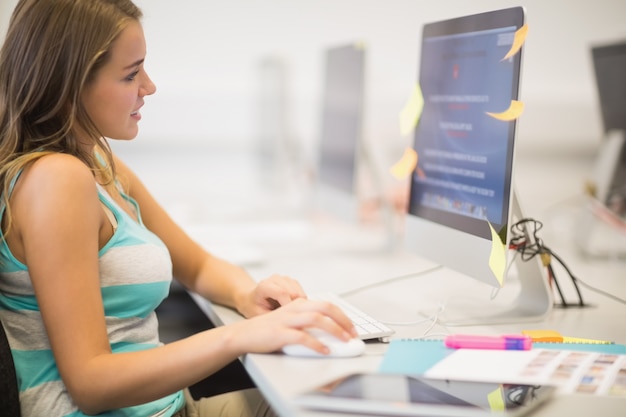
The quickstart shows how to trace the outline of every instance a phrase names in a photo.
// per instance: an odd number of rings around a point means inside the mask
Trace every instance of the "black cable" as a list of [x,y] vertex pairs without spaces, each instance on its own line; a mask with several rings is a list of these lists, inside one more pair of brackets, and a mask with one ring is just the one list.
[[[559,256],[550,249],[546,247],[545,249],[549,252],[552,257],[557,260],[562,267],[563,267],[570,277],[572,281],[574,287],[577,293],[579,301],[579,306],[584,306],[585,304],[583,301],[582,295],[579,287],[577,283],[578,279],[574,276],[570,269]],[[567,306],[568,304],[564,302],[562,305]]]
[[[626,300],[590,285],[576,277],[560,256],[544,245],[542,240],[538,235],[538,231],[544,226],[540,221],[530,218],[525,218],[512,225],[511,230],[512,234],[511,243],[511,247],[516,250],[521,254],[522,260],[527,261],[535,256],[540,255],[543,263],[548,269],[560,295],[563,307],[574,306],[566,302],[560,288],[553,268],[551,264],[551,258],[553,258],[559,263],[569,276],[577,293],[579,300],[578,306],[582,307],[586,306],[583,300],[579,284],[590,290],[622,304],[626,304]],[[533,228],[532,235],[533,242],[528,242],[527,224],[531,224]]]
[[[542,223],[531,218],[524,218],[512,225],[511,230],[512,233],[511,244],[521,255],[522,260],[528,261],[538,254],[541,254],[542,242],[538,235],[538,231],[543,227]],[[526,225],[530,223],[533,227],[532,238],[533,238],[531,242],[528,241],[528,233]]]
[[552,266],[553,265],[549,264],[545,267],[549,270],[548,271],[551,281],[549,281],[554,283],[561,300],[561,304],[566,307],[568,304],[565,298],[557,279]]
[[[543,228],[543,223],[537,220],[530,218],[523,218],[512,225],[511,230],[512,235],[511,242],[511,247],[521,253],[522,260],[527,261],[538,255],[541,256],[543,264],[547,268],[552,280],[560,296],[563,307],[577,306],[582,307],[586,306],[579,288],[577,284],[577,279],[561,258],[550,249],[543,244],[543,240],[538,236],[538,232]],[[552,266],[551,258],[555,258],[567,272],[578,295],[578,304],[572,304],[567,302],[561,289],[556,275]],[[528,228],[532,228],[531,232]]]
[[626,304],[626,300],[609,293],[591,285],[583,281],[579,278],[573,275],[569,268],[565,264],[560,257],[552,252],[552,254],[562,266],[568,273],[572,279],[577,290],[580,291],[577,284],[580,284],[588,289],[604,296],[620,303]]

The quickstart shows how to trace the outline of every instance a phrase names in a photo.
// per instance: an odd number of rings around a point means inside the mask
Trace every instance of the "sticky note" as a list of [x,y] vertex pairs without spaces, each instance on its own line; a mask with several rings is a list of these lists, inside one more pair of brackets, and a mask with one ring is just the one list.
[[421,88],[419,84],[416,84],[409,99],[400,113],[399,118],[401,136],[407,136],[413,131],[418,122],[424,107],[424,101]]
[[541,329],[539,330],[523,330],[521,334],[531,337],[533,342],[562,342],[563,338],[561,334],[557,331],[553,330],[547,330]]
[[501,384],[498,388],[488,394],[487,398],[491,411],[505,411],[505,406],[504,393]]
[[495,113],[487,112],[488,115],[496,119],[504,121],[511,121],[517,119],[523,113],[524,107],[523,102],[515,100],[511,100],[509,108],[504,111],[500,113]]
[[515,33],[513,43],[507,54],[502,59],[502,61],[508,59],[518,53],[525,41],[528,33],[528,25],[526,24],[519,28]]
[[506,268],[506,257],[505,246],[502,242],[499,235],[494,229],[490,222],[488,222],[491,233],[492,239],[492,246],[490,255],[489,260],[489,266],[494,275],[497,279],[500,285],[503,286],[504,277],[504,273]]
[[523,330],[522,334],[530,336],[533,342],[555,342],[564,343],[587,344],[614,344],[610,341],[584,338],[564,336],[556,330],[549,330],[541,329],[539,330]]
[[393,176],[398,179],[403,179],[407,177],[412,173],[416,166],[418,160],[418,156],[415,150],[411,148],[406,148],[403,155],[400,160],[391,167],[390,171]]

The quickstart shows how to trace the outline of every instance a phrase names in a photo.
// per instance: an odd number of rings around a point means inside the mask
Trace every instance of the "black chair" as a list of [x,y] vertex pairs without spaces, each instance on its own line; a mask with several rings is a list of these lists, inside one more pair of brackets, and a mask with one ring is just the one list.
[[13,358],[4,328],[0,321],[0,415],[7,417],[21,417],[18,388]]
[[[167,343],[189,336],[207,329],[215,327],[206,315],[184,289],[174,281],[170,294],[161,304],[156,311],[159,321],[159,329],[161,340]],[[214,374],[189,387],[190,393],[194,399],[211,396],[242,389],[252,388],[256,386],[242,364],[240,360],[236,359]]]

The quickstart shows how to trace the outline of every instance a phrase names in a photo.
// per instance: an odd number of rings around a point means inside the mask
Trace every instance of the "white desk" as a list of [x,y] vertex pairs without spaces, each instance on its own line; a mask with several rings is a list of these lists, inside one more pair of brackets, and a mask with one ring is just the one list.
[[[386,348],[385,343],[368,344],[365,356],[348,359],[306,359],[289,357],[279,354],[248,354],[242,360],[248,372],[276,410],[283,416],[305,416],[328,415],[295,409],[290,399],[301,392],[348,373],[362,371],[377,371]],[[434,277],[437,271],[424,275],[388,283],[353,294],[346,299],[370,314],[386,322],[419,320],[418,309],[433,310],[453,292],[459,297],[470,294],[488,298],[489,290],[476,282],[446,274]],[[390,277],[380,275],[380,271],[396,268],[399,276],[421,263],[407,256],[397,255],[359,260],[330,256],[312,259],[304,255],[287,259],[277,259],[259,269],[253,268],[249,271],[254,275],[258,272],[263,276],[270,270],[285,271],[300,278],[305,286],[317,286],[309,283],[321,277],[326,286],[348,290],[348,282],[352,283],[353,288],[373,283],[377,279]],[[623,316],[626,307],[582,289],[586,298],[598,306],[584,309],[555,309],[547,320],[537,323],[522,323],[502,325],[463,327],[462,331],[491,334],[517,333],[524,329],[535,328],[555,329],[566,335],[612,340],[626,344],[626,331],[622,320],[616,319]],[[610,288],[614,294],[626,297],[626,291],[621,274],[617,269],[603,268],[603,277],[594,280],[595,284],[604,288]],[[224,307],[213,305],[197,298],[197,302],[216,324],[227,324],[241,319],[239,315]],[[395,337],[417,337],[422,335],[431,322],[426,321],[412,326],[393,326],[397,331]],[[590,402],[601,408],[617,404],[615,400],[602,401],[593,397]],[[565,411],[553,404],[548,408],[539,410],[536,415],[547,415],[558,410]],[[432,332],[441,334],[447,329],[435,327]],[[569,402],[559,400],[559,407],[569,406]],[[341,278],[341,284],[332,284],[337,278]],[[459,327],[448,330],[454,332],[459,332]],[[623,399],[619,407],[626,405]],[[572,265],[576,270],[581,265]],[[454,296],[449,302],[453,304]]]
[[[298,249],[277,245],[268,247],[269,261],[264,265],[248,269],[256,277],[263,277],[277,271],[297,277],[308,290],[329,290],[341,293],[413,272],[428,270],[433,265],[405,254],[396,253],[359,257],[344,253],[311,256],[305,246]],[[378,370],[386,348],[386,344],[368,344],[365,356],[349,359],[307,359],[288,357],[278,354],[250,354],[242,358],[245,367],[276,410],[283,416],[323,416],[327,414],[295,409],[291,399],[297,394],[340,376],[353,372]],[[434,271],[423,275],[385,283],[350,295],[347,299],[370,314],[386,322],[421,320],[417,310],[435,311],[440,303],[447,300],[451,304],[469,294],[484,299],[486,304],[491,291],[478,282],[438,271]],[[625,306],[582,288],[584,299],[596,306],[583,309],[555,309],[546,320],[536,323],[522,323],[485,326],[463,327],[463,331],[490,334],[519,333],[522,329],[536,328],[555,329],[566,335],[611,340],[626,344],[626,329],[622,321],[616,318],[624,316]],[[626,297],[626,287],[623,280],[624,264],[617,261],[589,261],[575,257],[575,249],[560,245],[558,252],[580,278],[622,298]],[[623,400],[593,398],[573,399],[560,399],[537,411],[536,416],[546,416],[567,411],[571,415],[581,415],[571,411],[605,410],[609,414],[625,404]],[[216,324],[227,324],[241,319],[239,315],[224,307],[212,305],[196,298],[198,303]],[[420,337],[430,324],[429,320],[420,324],[409,326],[392,326],[397,330],[396,337]],[[569,297],[574,294],[563,271],[558,271],[562,286]],[[439,334],[446,332],[445,328],[435,327],[432,333]],[[457,332],[460,328],[449,328],[449,332]],[[504,293],[497,298],[511,295]]]
[[[570,225],[575,224],[575,218],[554,209],[570,197],[579,193],[589,166],[586,160],[574,164],[566,161],[556,165],[565,172],[555,178],[555,164],[550,159],[534,160],[526,165],[518,164],[518,187],[526,213],[547,223],[543,240],[563,258],[579,278],[610,293],[626,299],[625,264],[623,260],[591,260],[582,258],[572,244]],[[396,253],[379,256],[359,256],[358,249],[345,253],[319,250],[323,245],[314,245],[314,250],[285,241],[265,246],[268,262],[248,269],[255,278],[263,278],[274,272],[284,273],[299,279],[306,289],[335,291],[340,293],[415,271],[426,270],[431,265],[409,256]],[[296,409],[291,400],[298,393],[351,372],[378,370],[387,345],[376,343],[368,344],[366,353],[362,357],[347,359],[306,359],[289,357],[279,354],[250,354],[240,358],[253,379],[275,409],[280,415],[309,417],[330,415]],[[489,291],[477,282],[452,276],[444,276],[433,280],[431,276],[425,275],[392,282],[353,294],[346,299],[383,321],[406,321],[418,318],[418,309],[432,310],[451,295],[451,288],[460,296],[467,294],[488,297]],[[555,329],[566,335],[611,340],[626,344],[626,327],[623,323],[625,306],[582,288],[584,298],[597,306],[585,309],[555,309],[546,320],[539,323],[465,327],[464,331],[479,333],[514,333],[529,328]],[[181,209],[174,215],[189,223],[213,215],[220,210],[197,211],[194,207],[211,208],[209,194],[201,196],[191,187],[185,188],[178,180],[206,176],[209,190],[209,178],[223,178],[222,171],[215,177],[215,170],[207,169],[210,163],[199,164],[195,163],[176,167],[181,169],[176,176],[160,169],[165,161],[153,161],[137,170],[167,208]],[[624,408],[624,400],[590,397],[560,397],[533,415],[539,416],[566,415],[613,415]],[[200,306],[216,325],[227,324],[242,318],[229,309],[198,300]],[[399,338],[421,336],[431,323],[424,322],[413,326],[395,326]],[[226,188],[221,184],[216,199],[239,197],[237,188]],[[556,270],[568,294],[573,294],[563,271]],[[233,216],[233,211],[226,210],[229,219],[242,220],[246,217]],[[434,332],[444,331],[435,327]]]

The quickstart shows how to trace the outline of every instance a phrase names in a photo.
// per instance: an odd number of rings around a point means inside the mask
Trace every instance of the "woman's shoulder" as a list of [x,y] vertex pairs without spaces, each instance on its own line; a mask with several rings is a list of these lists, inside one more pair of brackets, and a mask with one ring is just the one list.
[[37,166],[42,167],[39,169],[59,169],[63,171],[66,169],[75,170],[83,168],[89,171],[89,167],[76,156],[70,154],[58,152],[49,152],[33,161],[33,167]]
[[26,167],[20,177],[21,188],[29,189],[34,188],[53,190],[67,190],[73,192],[83,189],[87,190],[88,188],[95,189],[94,185],[95,181],[92,170],[83,162],[78,158],[72,155],[60,153],[51,153],[38,158]]
[[13,219],[19,233],[23,233],[34,224],[38,224],[42,221],[47,222],[52,220],[58,224],[61,217],[66,216],[75,220],[79,219],[75,213],[81,213],[80,218],[83,224],[88,224],[89,219],[99,220],[100,206],[96,181],[91,169],[79,159],[71,155],[53,153],[42,156],[25,166],[14,187],[10,197],[10,201]]

